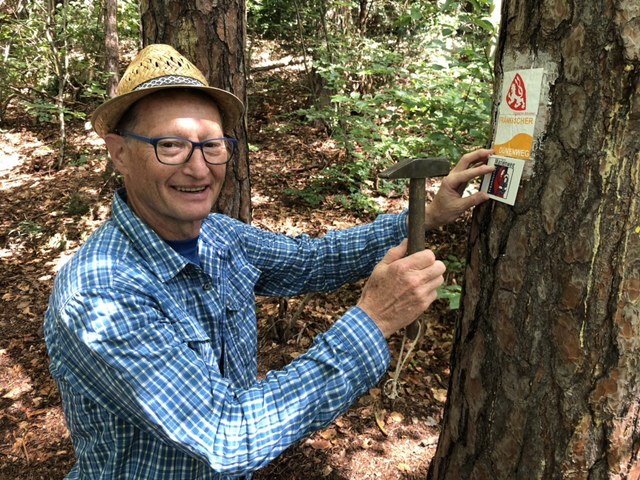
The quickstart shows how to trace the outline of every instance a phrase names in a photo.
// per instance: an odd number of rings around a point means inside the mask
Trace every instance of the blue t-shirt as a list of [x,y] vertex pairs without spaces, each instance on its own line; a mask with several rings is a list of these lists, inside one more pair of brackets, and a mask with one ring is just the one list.
[[199,237],[187,240],[180,240],[172,241],[164,240],[170,246],[177,252],[189,260],[196,265],[200,266],[200,260],[198,254],[198,241]]

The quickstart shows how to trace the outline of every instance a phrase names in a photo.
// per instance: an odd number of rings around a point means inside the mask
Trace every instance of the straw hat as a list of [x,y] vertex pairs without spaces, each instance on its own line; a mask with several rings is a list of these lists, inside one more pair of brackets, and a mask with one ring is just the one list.
[[141,50],[128,66],[117,87],[115,96],[98,107],[93,114],[91,121],[96,132],[102,137],[113,131],[123,114],[137,101],[153,92],[173,88],[191,88],[208,94],[218,105],[224,124],[225,130],[233,130],[240,120],[244,107],[242,102],[234,95],[224,90],[208,86],[208,82],[200,70],[171,46],[162,44],[152,44]]

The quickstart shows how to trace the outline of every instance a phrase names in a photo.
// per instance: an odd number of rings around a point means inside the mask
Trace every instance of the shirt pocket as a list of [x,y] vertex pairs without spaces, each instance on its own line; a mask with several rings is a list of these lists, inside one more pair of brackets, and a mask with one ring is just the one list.
[[214,367],[217,371],[219,368],[218,355],[216,355],[212,346],[212,342],[211,338],[195,318],[187,312],[180,308],[173,306],[167,315],[170,319],[178,341],[189,348],[191,350],[210,367]]

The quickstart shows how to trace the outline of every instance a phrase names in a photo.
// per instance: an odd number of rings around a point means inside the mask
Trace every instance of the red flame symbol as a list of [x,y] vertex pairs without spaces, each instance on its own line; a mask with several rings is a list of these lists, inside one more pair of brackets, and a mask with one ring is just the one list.
[[526,110],[526,105],[527,101],[526,96],[526,91],[525,84],[520,74],[516,74],[514,79],[511,84],[506,98],[507,103],[511,109],[518,111],[522,111]]

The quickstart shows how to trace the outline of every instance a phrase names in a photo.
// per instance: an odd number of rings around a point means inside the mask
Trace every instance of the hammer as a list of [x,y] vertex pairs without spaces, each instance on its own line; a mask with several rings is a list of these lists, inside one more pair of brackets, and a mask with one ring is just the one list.
[[[413,158],[402,161],[380,173],[379,177],[388,179],[409,178],[408,237],[408,255],[424,250],[425,246],[425,233],[424,229],[425,215],[425,179],[429,177],[444,176],[450,172],[450,161],[445,158]],[[419,321],[415,321],[405,329],[405,334],[410,340],[415,340],[419,332]]]

